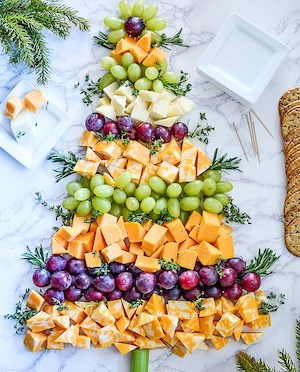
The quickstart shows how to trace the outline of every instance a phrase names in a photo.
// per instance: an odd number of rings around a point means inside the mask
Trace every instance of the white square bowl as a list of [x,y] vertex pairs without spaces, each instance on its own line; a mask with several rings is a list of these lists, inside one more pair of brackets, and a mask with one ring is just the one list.
[[289,50],[287,46],[282,43],[237,14],[233,12],[225,22],[200,60],[197,65],[197,71],[215,85],[226,92],[241,103],[250,106],[256,102],[285,58]]

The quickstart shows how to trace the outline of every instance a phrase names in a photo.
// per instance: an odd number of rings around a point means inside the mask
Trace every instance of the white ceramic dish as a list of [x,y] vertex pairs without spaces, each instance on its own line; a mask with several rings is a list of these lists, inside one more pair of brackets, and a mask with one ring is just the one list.
[[6,102],[9,97],[14,96],[21,98],[35,88],[26,81],[20,81],[2,102],[0,106],[0,147],[9,154],[26,167],[30,169],[35,169],[46,156],[50,150],[58,141],[63,134],[71,124],[73,120],[69,114],[55,104],[50,98],[46,97],[47,101],[46,107],[39,110],[36,114],[32,116],[33,120],[37,123],[36,136],[32,139],[18,143],[14,137],[10,127],[10,121],[3,113],[5,109]]
[[212,42],[200,60],[197,65],[197,71],[208,79],[215,85],[222,89],[239,101],[247,105],[251,105],[255,103],[266,87],[288,53],[288,47],[251,23],[237,14],[232,13],[221,28]]

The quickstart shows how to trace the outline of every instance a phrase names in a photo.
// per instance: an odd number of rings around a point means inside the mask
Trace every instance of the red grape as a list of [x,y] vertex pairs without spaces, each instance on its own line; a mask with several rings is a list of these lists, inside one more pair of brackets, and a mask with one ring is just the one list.
[[121,273],[125,271],[126,270],[126,266],[123,264],[116,262],[112,262],[110,263],[109,263],[108,267],[111,274],[116,276]]
[[72,285],[64,291],[66,301],[67,300],[73,302],[78,301],[82,296],[83,291],[79,288],[76,288],[78,287]]
[[145,142],[149,142],[152,141],[155,137],[155,130],[151,123],[142,122],[144,123],[140,123],[136,129],[137,131],[137,135],[139,139]]
[[106,293],[106,298],[108,301],[112,301],[116,300],[121,299],[123,294],[122,293],[120,290],[116,289],[114,289],[114,290],[108,293]]
[[119,116],[117,123],[118,127],[120,130],[121,131],[128,132],[132,129],[134,128],[134,123],[133,119],[130,116],[124,115],[120,117]]
[[46,265],[48,270],[51,272],[61,271],[65,269],[66,265],[67,262],[65,258],[61,256],[50,256],[47,261]]
[[142,298],[142,294],[133,286],[129,291],[125,292],[123,297],[125,301],[130,302],[137,300]]
[[114,277],[110,274],[105,275],[94,278],[94,286],[100,291],[105,293],[113,291],[115,288],[115,281]]
[[221,298],[222,294],[222,290],[218,287],[214,286],[210,286],[205,288],[204,289],[204,297],[209,298],[211,297],[215,299]]
[[103,135],[106,136],[109,134],[114,134],[112,135],[117,136],[119,135],[119,131],[116,123],[112,121],[108,121],[103,127]]
[[188,128],[185,123],[180,122],[176,122],[178,123],[173,124],[171,131],[172,135],[178,140],[180,140],[184,138],[187,134],[188,132]]
[[86,289],[90,287],[93,281],[93,279],[88,275],[84,272],[83,272],[79,274],[78,275],[75,279],[75,284],[78,288],[82,289]]
[[242,288],[246,290],[248,292],[253,292],[259,289],[259,288],[261,284],[261,279],[259,275],[255,273],[250,272],[246,274],[245,274],[242,279]]
[[162,139],[164,143],[166,143],[170,142],[171,138],[171,130],[167,128],[162,126],[158,126],[155,130],[155,138],[158,139]]
[[84,297],[85,297],[87,301],[99,301],[103,300],[104,296],[104,294],[96,289],[94,286],[90,286],[86,292],[85,291]]
[[149,293],[145,294],[143,294],[143,297],[145,300],[149,300],[154,293],[161,296],[163,293],[162,289],[160,287],[156,286],[155,286],[154,290]]
[[199,272],[200,279],[204,285],[209,286],[216,284],[219,278],[218,274],[214,267],[210,266],[205,266],[200,269]]
[[136,277],[142,273],[143,271],[138,268],[133,264],[135,263],[131,263],[129,266],[129,270],[128,268],[129,272],[131,272],[134,278],[135,277]]
[[228,259],[226,262],[226,267],[230,267],[236,271],[237,275],[241,275],[245,270],[246,265],[244,260],[243,259],[238,257],[233,257],[235,258]]
[[133,128],[126,133],[126,138],[129,138],[131,140],[136,140],[137,138],[137,132],[136,128]]
[[34,284],[38,287],[45,287],[49,285],[50,283],[50,278],[51,274],[48,270],[44,268],[40,268],[35,271],[32,278]]
[[69,273],[73,275],[77,275],[85,271],[86,267],[86,265],[84,261],[79,259],[73,258],[72,258],[67,262],[66,267],[66,269]]
[[66,290],[72,283],[72,278],[70,274],[68,272],[64,271],[60,271],[58,272],[54,272],[51,276],[50,280],[51,284],[54,289],[62,290]]
[[201,297],[202,292],[201,288],[198,286],[191,290],[184,290],[183,292],[183,296],[185,300],[190,301],[195,301],[200,295]]
[[51,305],[53,305],[55,304],[53,300],[53,298],[61,302],[64,302],[65,296],[64,298],[64,293],[63,291],[52,288],[48,288],[44,294],[44,297],[47,303]]
[[133,17],[130,17],[125,21],[124,28],[126,32],[129,36],[135,37],[140,35],[145,28],[145,24],[144,20],[139,17],[135,16],[131,16]]
[[154,290],[156,282],[156,277],[154,274],[146,272],[142,272],[136,279],[136,287],[141,293],[146,294],[151,292]]
[[167,289],[172,289],[177,284],[178,280],[178,274],[173,271],[169,270],[165,270],[161,272],[159,276],[159,282],[162,288]]
[[203,266],[198,260],[195,265],[194,270],[195,271],[199,272],[200,270]]
[[181,297],[182,293],[182,292],[179,286],[177,284],[175,287],[169,290],[165,290],[164,293],[164,297],[168,300],[177,300]]
[[104,116],[98,113],[91,113],[86,119],[85,124],[88,131],[100,132],[103,127],[105,122],[105,120]]
[[187,270],[180,275],[179,280],[180,286],[185,290],[191,290],[195,288],[199,283],[200,278],[197,272],[193,270]]
[[242,287],[237,283],[232,284],[234,285],[225,288],[224,291],[223,296],[227,299],[232,300],[236,300],[240,297],[242,296]]
[[222,269],[220,275],[220,283],[222,287],[228,287],[233,285],[233,284],[236,280],[237,276],[236,271],[229,267],[226,267]]
[[115,280],[116,282],[116,286],[119,290],[123,291],[127,291],[131,289],[133,285],[133,277],[131,273],[129,272],[122,272],[117,276]]

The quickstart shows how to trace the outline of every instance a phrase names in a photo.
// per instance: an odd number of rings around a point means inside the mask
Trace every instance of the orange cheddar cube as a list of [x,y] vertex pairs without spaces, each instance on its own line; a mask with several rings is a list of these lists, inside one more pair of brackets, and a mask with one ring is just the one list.
[[115,342],[114,345],[119,351],[122,355],[124,355],[136,349],[137,347],[137,346],[124,343],[121,343]]
[[60,230],[58,231],[54,234],[52,239],[55,239],[59,244],[61,246],[66,249],[67,249],[68,245],[68,241],[65,240],[59,233]]
[[197,241],[201,242],[204,240],[209,243],[214,242],[217,240],[219,230],[220,226],[220,222],[218,218],[215,214],[205,211],[203,211],[203,212],[198,233]]
[[[97,331],[87,329],[83,328],[80,329],[84,332],[82,333],[84,333],[89,337],[92,343],[95,347],[99,347],[99,344],[97,335]],[[100,346],[101,348],[101,345]]]
[[178,177],[179,169],[175,166],[165,161],[163,161],[160,165],[158,171],[157,170],[157,175],[165,181],[169,183],[173,183]]
[[173,237],[169,231],[167,231],[165,235],[166,242],[175,242],[174,238]]
[[181,266],[188,269],[193,270],[195,266],[197,258],[197,252],[193,250],[187,249],[178,255],[177,263]]
[[101,252],[105,260],[109,263],[116,260],[117,258],[121,257],[123,252],[120,247],[117,243],[113,243],[102,250]]
[[244,323],[243,319],[240,319],[235,328],[233,332],[234,337],[236,341],[239,341],[241,336],[242,331]]
[[129,253],[133,254],[137,256],[138,255],[144,255],[144,251],[142,250],[141,245],[140,243],[130,243],[129,252]]
[[188,159],[189,159],[192,164],[195,165],[197,154],[198,148],[194,145],[185,137],[184,138],[182,143],[181,156],[181,160],[182,162]]
[[164,227],[157,224],[154,224],[146,234],[143,240],[142,247],[148,249],[153,253],[161,244],[162,240],[167,232],[167,228]]
[[124,240],[122,240],[117,243],[120,247],[121,249],[127,251],[128,253],[129,249],[125,243]]
[[175,242],[180,243],[184,241],[189,237],[184,227],[184,226],[179,218],[177,218],[172,221],[165,224],[165,226],[166,226],[173,237],[175,241]]
[[134,55],[135,59],[138,62],[136,63],[141,63],[148,55],[148,53],[139,46],[136,43],[136,45],[130,48],[130,52]]
[[157,174],[159,167],[156,165],[150,163],[148,164],[147,164],[142,173],[142,175],[140,181],[140,185],[143,184],[148,184],[149,179],[153,176],[157,175]]
[[67,249],[62,246],[56,239],[52,238],[51,251],[52,249],[52,255],[57,255],[66,254],[68,253]]
[[122,54],[126,52],[130,51],[131,47],[132,49],[133,44],[126,40],[127,39],[121,38],[116,45],[115,53],[118,54]]
[[136,256],[135,255],[123,250],[122,251],[122,255],[114,261],[124,264],[126,264],[130,263],[135,262],[136,258]]
[[75,345],[77,348],[90,349],[90,344],[91,340],[90,337],[83,335],[78,335],[76,341],[76,345]]
[[123,308],[124,308],[127,318],[131,319],[134,314],[135,314],[136,310],[136,308],[131,307],[131,304],[123,299],[122,300]]
[[80,241],[76,240],[72,240],[69,244],[68,249],[68,253],[72,256],[78,259],[84,259],[85,249],[84,251],[83,243]]
[[190,318],[192,310],[191,303],[188,301],[181,301],[169,300],[166,306],[167,310],[167,314],[175,316],[181,320],[186,320]]
[[91,318],[96,322],[102,326],[104,326],[111,325],[115,323],[115,319],[103,302],[101,302],[94,310],[91,315]]
[[257,305],[254,293],[248,293],[248,294],[241,296],[237,302],[235,306],[241,316],[245,322],[245,323],[249,323],[259,318],[258,309],[257,310]]
[[240,320],[241,319],[231,313],[226,313],[222,315],[221,319],[217,322],[216,326],[216,330],[224,337],[228,337],[228,336],[232,335],[235,328]]
[[135,243],[142,242],[147,232],[145,228],[140,224],[136,222],[124,222],[128,237],[130,243]]
[[87,267],[91,268],[100,267],[102,262],[101,258],[98,252],[96,251],[92,251],[94,252],[85,253],[84,256],[85,262]]
[[98,341],[100,342],[101,346],[101,347],[105,347],[113,345],[115,339],[118,334],[118,331],[115,325],[113,324],[105,326],[98,331],[97,332]]
[[45,302],[45,301],[44,297],[34,290],[33,289],[30,293],[26,302],[26,306],[33,310],[38,312],[39,311],[41,310]]
[[37,313],[37,314],[30,318],[26,321],[26,325],[34,332],[39,332],[53,328],[54,328],[55,325],[53,321],[51,316],[43,311],[41,311]]
[[232,236],[231,234],[226,234],[228,235],[223,235],[218,237],[216,242],[216,246],[222,253],[222,258],[227,259],[234,257],[233,237]]
[[198,317],[198,313],[197,312],[192,310],[191,313],[190,318],[186,320],[182,320],[181,322],[181,326],[184,332],[198,332],[200,331],[199,324],[199,319],[202,319]]
[[53,322],[60,328],[65,329],[69,328],[70,324],[70,319],[68,315],[61,315],[54,318],[53,317]]
[[150,52],[151,46],[151,32],[148,32],[140,38],[137,42],[136,45],[143,49],[146,53]]
[[138,326],[138,318],[135,314],[132,318],[129,326],[128,329],[129,330],[140,335],[144,337],[146,336],[146,334],[143,328],[144,327]]
[[175,262],[177,262],[178,248],[179,244],[175,242],[168,242],[164,245],[161,257],[167,261],[171,261],[172,260]]
[[257,341],[262,337],[264,336],[264,333],[260,332],[256,332],[258,333],[241,333],[241,337],[246,345],[249,345]]
[[138,326],[142,326],[153,321],[157,319],[157,317],[147,312],[142,311],[139,315],[137,320],[137,324]]
[[174,337],[176,328],[177,328],[178,323],[179,319],[175,316],[171,315],[163,315],[160,320],[160,321],[162,328],[167,335],[172,338]]
[[48,335],[47,342],[47,349],[54,350],[63,350],[64,348],[64,344],[59,342],[56,342],[56,340],[60,334],[63,333],[63,330],[61,330],[61,333],[57,333],[57,332],[52,333],[52,332]]
[[156,258],[161,258],[161,255],[164,247],[162,244],[162,246],[155,250],[153,254],[152,253],[151,257]]
[[102,160],[97,154],[96,156],[96,154],[91,148],[87,147],[85,156],[85,160],[90,161],[100,162],[101,164]]
[[200,226],[201,225],[196,225],[191,231],[189,235],[189,237],[195,241],[196,242],[197,242],[198,234]]
[[124,332],[128,327],[130,323],[130,320],[124,316],[120,318],[119,318],[116,323],[116,326],[119,331],[121,334],[124,333]]
[[185,225],[185,229],[189,231],[191,231],[195,226],[200,224],[201,220],[201,215],[198,211],[194,210],[191,214],[186,224]]
[[69,301],[65,300],[64,303],[65,309],[61,311],[61,314],[66,315],[68,315],[72,321],[73,320],[76,323],[81,323],[86,316],[86,314],[83,310],[73,303]]
[[187,160],[182,161],[179,166],[179,182],[190,182],[195,180],[196,178],[196,169],[194,163],[189,159],[185,159]]
[[120,230],[122,235],[122,239],[124,239],[128,237],[128,235],[125,227],[124,220],[124,219],[123,216],[119,217],[117,224]]
[[214,265],[222,256],[222,252],[209,243],[205,241],[202,241],[197,247],[196,251],[198,256],[199,261],[204,265]]
[[179,149],[177,142],[176,144],[176,140],[172,140],[170,143],[169,142],[165,148],[160,152],[159,151],[158,161],[160,162],[165,161],[173,165],[175,165],[179,163],[181,159],[180,147]]
[[69,242],[75,239],[80,234],[82,230],[78,227],[63,226],[58,230],[59,234],[62,238],[68,242]]
[[136,338],[136,334],[133,332],[129,330],[125,330],[122,334],[120,333],[117,334],[115,338],[115,342],[119,342],[126,343],[130,342],[130,343],[134,342]]
[[110,174],[105,172],[104,174],[103,172],[103,177],[106,184],[110,185],[115,188],[116,188],[116,184],[115,180]]
[[81,234],[74,240],[82,242],[83,247],[85,251],[86,252],[90,252],[94,249],[93,248],[95,237],[95,233],[93,232],[89,232],[85,234]]
[[229,339],[214,335],[211,338],[212,343],[216,350],[219,350],[226,346],[230,341]]
[[35,113],[46,104],[46,99],[43,93],[38,89],[36,89],[34,90],[26,95],[25,94],[24,101],[24,106],[29,110],[34,113]]
[[161,267],[159,263],[158,259],[150,257],[138,255],[135,262],[135,266],[142,270],[146,272],[155,272],[159,270],[160,270]]
[[210,315],[216,314],[216,309],[215,302],[213,298],[205,298],[204,300],[203,298],[202,305],[203,309],[201,310],[199,310],[199,315],[200,319],[202,317],[212,316]]
[[130,141],[123,153],[123,156],[133,160],[137,162],[139,162],[145,166],[149,163],[150,159],[150,150],[145,146],[136,141]]
[[117,54],[116,50],[115,49],[110,52],[111,57],[115,59],[119,65],[120,63],[121,65],[122,56],[121,54]]
[[230,226],[223,224],[221,224],[219,229],[218,236],[219,237],[225,235],[231,234],[233,230],[232,229]]
[[147,337],[139,336],[138,336],[134,342],[139,348],[144,349],[149,349],[153,350],[155,349],[166,348],[166,346],[160,339],[152,340],[148,339]]
[[179,332],[175,332],[176,337],[181,341],[181,342],[189,351],[191,353],[198,349],[204,340],[205,338],[206,337],[202,334],[198,333],[191,333]]
[[175,337],[171,337],[167,334],[165,334],[161,339],[168,347],[173,348],[176,344],[178,341],[178,339],[174,336]]
[[101,231],[103,236],[105,240],[107,245],[111,245],[111,244],[119,242],[121,239],[122,241],[122,233],[118,225],[114,224],[109,225],[109,224],[102,227],[101,226]]
[[254,329],[258,329],[268,327],[272,326],[271,325],[271,319],[270,314],[259,314],[258,318],[246,324],[249,328]]
[[105,163],[107,164],[105,164],[108,171],[110,175],[113,179],[115,181],[119,176],[119,175],[123,173],[123,168],[116,167],[112,165]]
[[150,322],[145,324],[143,327],[144,331],[146,332],[146,336],[151,340],[155,340],[160,338],[164,336],[164,333],[161,327],[160,321],[158,319],[154,319],[154,320]]
[[93,320],[88,316],[80,323],[80,328],[83,328],[91,330],[98,331],[100,328],[100,326]]
[[100,251],[104,248],[106,247],[106,243],[101,231],[101,227],[97,227],[94,242],[93,247],[93,251],[97,251],[96,252]]
[[97,219],[97,223],[100,228],[104,227],[102,226],[117,224],[117,223],[118,218],[108,213],[104,213],[104,214],[98,217]]
[[177,342],[172,349],[172,353],[173,353],[178,356],[182,358],[189,352],[187,348],[178,340]]
[[199,332],[203,333],[204,334],[206,339],[211,339],[212,336],[215,329],[215,326],[213,321],[214,319],[214,315],[212,315],[208,316],[199,318]]
[[210,167],[211,163],[210,159],[206,156],[202,150],[198,149],[197,158],[197,170],[196,175],[198,176],[204,172]]
[[82,134],[80,141],[79,146],[84,147],[86,147],[93,148],[96,143],[98,142],[95,136],[93,131],[84,131]]
[[9,114],[13,116],[11,117],[16,117],[24,107],[24,105],[22,102],[19,98],[15,96],[12,96],[7,100],[6,105],[6,109]]
[[166,55],[161,49],[157,48],[153,48],[148,55],[143,61],[143,65],[147,67],[156,66],[157,63],[161,62],[165,59]]
[[76,341],[79,334],[79,326],[78,324],[76,325],[72,325],[58,337],[55,341],[56,342],[69,343],[73,345],[75,348],[76,344]]
[[46,305],[43,307],[43,311],[45,312],[53,318],[60,316],[60,312],[56,309],[56,306],[52,305]]
[[222,306],[222,313],[224,314],[228,312],[232,313],[236,313],[237,311],[234,303],[230,300],[229,300],[224,297],[221,298]]
[[113,141],[112,141],[108,143],[105,141],[99,141],[94,147],[94,151],[95,151],[102,155],[106,156],[110,159],[118,159],[121,157],[122,153],[122,149]]
[[140,163],[131,159],[128,160],[128,161],[126,170],[131,174],[132,182],[139,184],[139,183],[143,168],[143,165]]
[[107,303],[108,309],[115,319],[117,320],[125,316],[124,310],[123,307],[122,302],[119,298],[119,300],[109,301]]
[[47,336],[45,333],[41,332],[37,332],[35,333],[29,330],[28,329],[26,335],[24,339],[24,344],[28,349],[29,351],[34,352],[39,352],[45,350],[47,345]]
[[163,297],[158,295],[154,293],[150,298],[147,303],[145,307],[145,310],[151,314],[156,316],[161,317],[165,314],[166,314],[166,308],[165,301]]
[[197,243],[197,242],[191,238],[189,238],[179,244],[178,253],[182,253],[185,250],[198,244]]
[[82,176],[83,176],[90,179],[90,178],[96,174],[100,165],[100,162],[91,161],[83,160],[79,159],[81,160],[78,160],[74,168],[74,171]]

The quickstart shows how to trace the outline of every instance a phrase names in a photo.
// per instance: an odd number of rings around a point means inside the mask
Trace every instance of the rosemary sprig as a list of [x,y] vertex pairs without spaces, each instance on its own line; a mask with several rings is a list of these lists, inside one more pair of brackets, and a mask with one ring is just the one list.
[[158,219],[154,222],[159,225],[161,225],[167,222],[170,222],[174,220],[174,217],[170,215],[167,209],[168,208],[166,208],[162,210],[160,214],[159,219]]
[[112,43],[109,42],[107,38],[108,35],[103,32],[99,31],[97,36],[95,36],[93,37],[93,41],[97,44],[103,47],[111,50],[115,49],[116,44]]
[[169,270],[175,272],[179,271],[180,267],[177,263],[176,264],[172,258],[170,261],[166,261],[166,260],[162,258],[163,259],[159,259],[159,264],[160,264],[162,269],[167,270]]
[[68,154],[64,154],[55,150],[50,154],[48,155],[47,160],[51,160],[54,163],[60,163],[63,165],[53,171],[57,173],[55,177],[56,181],[57,182],[58,182],[63,179],[74,173],[75,173],[74,168],[76,164],[79,159],[76,154],[68,150]]
[[141,224],[145,222],[150,219],[151,219],[150,214],[145,212],[137,213],[133,212],[132,214],[131,212],[128,218],[128,222],[136,222]]
[[58,298],[52,297],[52,300],[54,304],[55,305],[57,306],[57,310],[60,311],[67,311],[69,310],[69,306],[67,306],[62,302],[57,299]]
[[82,101],[88,106],[93,102],[93,97],[96,96],[101,96],[102,92],[99,88],[99,80],[96,82],[93,81],[87,73],[85,76],[85,86],[81,86],[79,82],[78,83],[74,85],[74,88],[80,90],[80,94],[84,96],[83,97]]
[[5,320],[6,319],[11,319],[16,320],[14,327],[16,331],[16,333],[20,334],[24,330],[26,321],[32,317],[37,314],[37,312],[31,309],[26,306],[24,308],[23,304],[28,295],[30,291],[29,287],[28,289],[25,290],[24,294],[20,295],[20,299],[16,304],[16,308],[14,313],[12,314],[8,314],[4,315]]
[[200,310],[200,311],[205,309],[204,305],[203,307],[202,305],[203,299],[200,295],[200,293],[195,296],[197,297],[196,300],[193,301],[193,303],[198,310]]
[[48,257],[48,253],[45,252],[43,247],[41,246],[43,245],[38,245],[40,246],[35,247],[34,251],[31,251],[29,247],[27,246],[26,245],[28,252],[23,253],[21,256],[21,258],[26,260],[33,265],[40,268],[45,268],[46,266],[46,262]]
[[161,138],[157,139],[156,139],[151,142],[152,143],[147,144],[147,146],[149,149],[151,154],[153,155],[157,153],[162,146],[164,142]]
[[225,222],[228,223],[233,222],[243,224],[251,224],[251,217],[246,213],[241,211],[231,200],[230,204],[224,207],[221,213],[225,216]]
[[187,72],[181,71],[181,74],[179,82],[175,83],[165,83],[164,81],[164,87],[169,90],[173,92],[175,95],[180,96],[184,96],[191,90],[192,86],[193,85],[189,84],[184,85],[187,81],[189,78],[189,76]]
[[296,331],[295,329],[296,337],[296,353],[297,359],[298,369],[300,369],[300,322],[298,319],[296,322]]
[[168,36],[164,33],[160,35],[161,37],[159,41],[155,42],[152,43],[152,47],[163,47],[166,49],[170,50],[172,49],[167,46],[172,45],[174,45],[187,48],[190,46],[186,44],[185,45],[181,36],[182,31],[182,27],[176,34],[171,37],[166,37]]
[[[207,121],[205,113],[200,113],[200,122],[198,122],[196,127],[193,132],[188,132],[188,133],[187,137],[191,138],[195,138],[202,142],[206,144],[208,144],[210,132],[215,130],[215,128],[207,124]],[[202,121],[204,121],[206,122],[206,126],[203,127],[202,125]]]
[[129,307],[130,309],[139,307],[139,306],[143,305],[144,301],[141,299],[136,299],[138,300],[131,301]]
[[275,254],[271,249],[267,248],[262,251],[259,249],[257,256],[253,259],[251,260],[250,264],[247,265],[245,270],[244,273],[245,274],[249,272],[253,272],[257,274],[262,277],[265,277],[273,273],[272,271],[268,271],[275,262],[277,262],[280,257]]
[[242,160],[236,157],[231,158],[227,158],[227,154],[224,155],[220,157],[218,157],[218,148],[217,148],[214,153],[214,154],[211,166],[208,168],[211,170],[216,170],[220,171],[227,170],[237,170],[241,172],[240,168],[239,170],[239,165],[241,161]]
[[96,276],[102,276],[107,275],[110,271],[108,267],[108,264],[105,262],[103,262],[100,267],[94,269],[93,274]]
[[100,211],[96,210],[95,209],[91,217],[90,218],[86,218],[84,221],[86,223],[91,223],[97,220],[98,217],[102,215],[102,213]]
[[275,293],[271,292],[267,297],[268,300],[271,300],[271,302],[263,300],[260,304],[258,310],[259,313],[262,314],[268,314],[272,312],[276,312],[279,308],[279,307],[285,303],[285,296],[284,294],[280,294],[278,300]]

